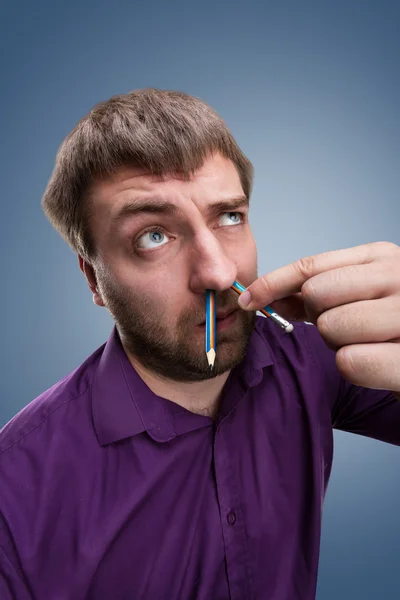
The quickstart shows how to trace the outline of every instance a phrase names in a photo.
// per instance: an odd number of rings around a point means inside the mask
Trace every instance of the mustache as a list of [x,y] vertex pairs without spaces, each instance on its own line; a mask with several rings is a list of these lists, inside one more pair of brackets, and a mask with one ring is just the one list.
[[[224,313],[229,313],[239,308],[237,300],[237,294],[231,290],[226,290],[225,292],[216,292],[216,299],[215,308],[217,313],[223,312]],[[195,322],[197,324],[201,324],[205,322],[206,318],[206,299],[204,294],[202,304],[186,311],[182,317],[182,321],[191,325]]]

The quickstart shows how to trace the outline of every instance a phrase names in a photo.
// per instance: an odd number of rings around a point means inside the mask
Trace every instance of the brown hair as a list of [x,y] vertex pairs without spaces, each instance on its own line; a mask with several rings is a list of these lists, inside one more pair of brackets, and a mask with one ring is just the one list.
[[91,185],[96,179],[109,175],[119,167],[128,165],[139,166],[156,175],[179,172],[187,179],[199,168],[210,154],[218,152],[235,163],[245,195],[250,198],[254,168],[241,151],[223,120],[204,101],[181,92],[160,90],[149,88],[111,97],[108,101],[98,103],[76,126],[63,142],[58,151],[55,166],[42,200],[42,207],[46,216],[55,228],[76,253],[91,264],[97,255],[89,229],[90,209],[87,196]]

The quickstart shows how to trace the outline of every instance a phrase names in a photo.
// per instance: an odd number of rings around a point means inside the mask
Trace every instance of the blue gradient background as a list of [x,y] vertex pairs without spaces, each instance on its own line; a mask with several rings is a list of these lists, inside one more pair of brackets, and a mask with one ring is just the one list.
[[[289,2],[180,2],[137,5],[117,0],[107,5],[91,2],[2,2],[0,10],[1,82],[1,287],[0,304],[2,320],[0,424],[73,369],[106,340],[113,324],[107,312],[94,306],[76,257],[41,213],[40,200],[53,167],[56,149],[73,126],[96,102],[116,94],[147,86],[182,90],[206,99],[225,119],[239,143],[256,167],[256,180],[250,213],[259,250],[260,274],[309,254],[380,240],[400,242],[400,168],[399,3],[383,1]],[[398,557],[400,549],[400,451],[395,447],[349,434],[335,433],[335,460],[325,505],[318,591],[320,600],[389,599],[400,598]]]

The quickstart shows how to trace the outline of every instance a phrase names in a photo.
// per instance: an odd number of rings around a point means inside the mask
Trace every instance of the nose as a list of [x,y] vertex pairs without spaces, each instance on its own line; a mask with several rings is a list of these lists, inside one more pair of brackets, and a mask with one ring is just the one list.
[[230,288],[237,275],[237,267],[235,263],[228,255],[216,237],[209,229],[198,234],[193,240],[191,259],[192,262],[190,268],[191,272],[189,283],[191,291],[198,294],[202,294],[207,289],[212,289],[218,291],[222,291]]

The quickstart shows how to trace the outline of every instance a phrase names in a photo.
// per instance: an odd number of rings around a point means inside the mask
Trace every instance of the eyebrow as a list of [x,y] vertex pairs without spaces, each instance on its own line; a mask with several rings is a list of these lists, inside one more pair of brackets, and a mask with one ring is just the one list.
[[[169,216],[174,216],[181,212],[181,209],[171,202],[158,198],[139,198],[127,202],[115,216],[112,220],[111,226],[112,232],[120,227],[122,223],[134,215],[143,214],[161,214]],[[249,203],[249,199],[244,195],[220,201],[212,204],[207,207],[207,211],[208,215],[213,216],[223,212],[233,212],[239,208],[244,207],[248,207]]]

